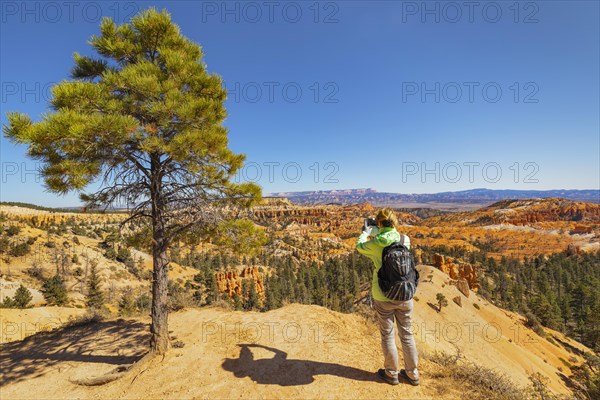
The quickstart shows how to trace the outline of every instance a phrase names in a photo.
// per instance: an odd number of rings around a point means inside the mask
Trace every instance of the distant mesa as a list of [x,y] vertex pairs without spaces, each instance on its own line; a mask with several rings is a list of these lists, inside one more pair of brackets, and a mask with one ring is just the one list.
[[561,198],[569,200],[596,203],[600,203],[600,190],[547,190],[543,191],[529,190],[506,190],[476,189],[452,192],[444,192],[428,194],[415,194],[384,192],[379,192],[371,188],[361,188],[359,189],[329,190],[270,193],[267,197],[284,197],[295,204],[357,204],[368,202],[377,207],[385,206],[398,207],[403,207],[407,204],[454,204],[483,206],[490,205],[499,201],[507,200]]
[[292,205],[292,203],[286,197],[270,196],[263,196],[260,204],[263,205],[275,206],[278,205]]

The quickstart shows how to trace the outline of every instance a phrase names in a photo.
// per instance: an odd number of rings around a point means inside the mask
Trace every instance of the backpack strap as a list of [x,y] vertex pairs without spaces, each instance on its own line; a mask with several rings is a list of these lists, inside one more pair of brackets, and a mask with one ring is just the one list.
[[404,246],[408,249],[410,249],[410,240],[408,236],[404,234],[401,234],[400,236],[400,240],[396,243],[399,243]]

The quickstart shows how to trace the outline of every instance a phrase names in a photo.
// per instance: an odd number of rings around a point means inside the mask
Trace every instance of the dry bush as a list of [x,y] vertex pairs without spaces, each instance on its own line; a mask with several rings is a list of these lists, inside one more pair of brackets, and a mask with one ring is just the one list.
[[523,399],[523,389],[519,387],[506,376],[488,368],[479,366],[473,363],[469,363],[458,368],[458,376],[468,380],[470,384],[479,389],[486,398],[495,399]]
[[99,309],[88,309],[86,313],[82,315],[70,318],[65,324],[62,328],[70,328],[84,326],[91,324],[100,322],[104,320],[107,316],[109,312],[104,308]]
[[376,315],[375,317],[375,312],[369,305],[361,303],[354,306],[354,312],[358,315],[365,319],[365,320],[374,324],[377,324]]
[[39,263],[34,261],[31,267],[27,268],[25,271],[28,275],[36,279],[40,280],[44,280],[45,278],[44,270]]
[[506,376],[492,369],[478,365],[472,362],[465,360],[458,349],[456,354],[450,354],[443,352],[436,352],[429,354],[424,354],[425,358],[443,367],[442,370],[434,374],[435,378],[445,377],[460,382],[459,385],[465,388],[465,392],[469,393],[469,399],[494,400],[520,400],[526,398],[526,391],[518,386]]
[[531,386],[528,390],[529,397],[527,398],[534,400],[560,400],[570,398],[566,396],[558,396],[553,394],[547,387],[549,380],[550,379],[538,372],[536,372],[529,376],[529,380],[531,381]]
[[223,299],[219,299],[213,301],[210,306],[213,307],[222,309],[226,311],[230,311],[232,310],[232,306],[231,303]]
[[455,354],[451,354],[441,351],[436,351],[432,353],[425,353],[424,356],[428,360],[445,367],[452,366],[457,366],[458,362],[462,357],[459,349],[457,348]]
[[170,280],[168,283],[168,306],[170,311],[178,311],[186,308],[192,307],[196,307],[200,304],[194,299],[193,292],[190,288],[182,286],[179,282],[174,281]]

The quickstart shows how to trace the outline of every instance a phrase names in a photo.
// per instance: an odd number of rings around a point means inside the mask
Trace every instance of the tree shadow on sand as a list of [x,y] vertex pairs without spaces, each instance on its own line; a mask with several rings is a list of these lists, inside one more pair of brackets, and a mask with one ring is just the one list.
[[109,364],[108,369],[112,369],[115,365],[130,364],[140,359],[147,351],[147,345],[149,338],[148,325],[132,320],[118,320],[97,322],[83,325],[57,329],[49,332],[41,332],[19,341],[11,342],[1,345],[0,358],[0,387],[12,383],[41,376],[55,369],[67,369],[75,366],[79,363],[92,363]]
[[[223,369],[231,372],[238,378],[249,377],[255,382],[261,384],[270,384],[284,386],[306,385],[313,382],[315,375],[331,375],[354,380],[374,382],[380,382],[374,373],[356,368],[333,363],[329,363],[297,359],[287,359],[287,353],[278,349],[258,344],[238,344],[241,348],[239,358],[235,359],[225,359],[222,364]],[[269,359],[255,359],[250,347],[266,349],[274,353],[273,357]]]

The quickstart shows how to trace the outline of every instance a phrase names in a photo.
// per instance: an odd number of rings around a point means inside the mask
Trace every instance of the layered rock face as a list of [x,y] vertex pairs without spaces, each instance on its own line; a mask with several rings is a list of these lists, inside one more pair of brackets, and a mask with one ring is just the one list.
[[253,266],[254,267],[245,267],[239,272],[235,270],[215,273],[218,291],[222,293],[227,293],[231,298],[236,294],[240,296],[242,295],[242,279],[251,279],[254,281],[257,294],[260,296],[264,295],[264,291],[263,278],[257,267]]
[[468,297],[469,289],[476,291],[479,287],[478,279],[476,269],[473,265],[466,263],[455,263],[451,257],[445,257],[437,253],[433,255],[433,262],[434,266],[444,272],[452,279],[457,281],[456,285],[463,294]]
[[578,234],[588,234],[593,233],[593,228],[590,226],[577,225],[569,232],[571,235]]
[[259,221],[264,222],[273,222],[285,219],[289,219],[291,221],[296,221],[300,223],[306,223],[316,217],[324,217],[328,215],[327,211],[322,207],[305,207],[281,205],[273,205],[271,206],[262,206],[256,207],[253,210],[254,217]]

